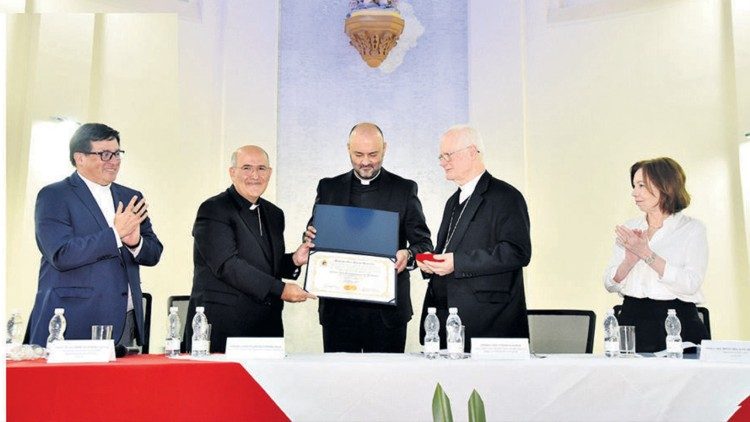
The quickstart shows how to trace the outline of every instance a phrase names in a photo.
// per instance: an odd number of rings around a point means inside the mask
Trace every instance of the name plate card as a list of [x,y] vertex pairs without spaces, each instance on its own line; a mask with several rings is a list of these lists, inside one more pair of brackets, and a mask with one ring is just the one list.
[[253,359],[283,359],[285,356],[285,348],[284,339],[280,337],[268,338],[249,338],[231,337],[227,339],[225,354],[226,358],[234,360]]
[[49,353],[47,359],[47,363],[98,363],[114,361],[116,360],[114,345],[114,340],[65,340],[53,342],[51,346],[47,349]]
[[750,341],[725,341],[703,340],[701,344],[700,355],[700,360],[710,362],[750,363]]
[[471,339],[471,353],[472,359],[499,360],[526,360],[530,359],[530,351],[528,338],[479,338],[475,337]]

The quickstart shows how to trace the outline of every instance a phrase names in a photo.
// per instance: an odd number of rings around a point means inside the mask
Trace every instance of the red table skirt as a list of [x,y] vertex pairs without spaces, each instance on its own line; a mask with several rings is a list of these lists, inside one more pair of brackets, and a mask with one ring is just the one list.
[[141,355],[121,358],[114,362],[103,364],[48,364],[43,360],[19,362],[7,361],[6,378],[7,420],[12,421],[136,421],[140,420],[187,421],[289,421],[285,414],[243,368],[240,364],[227,362],[207,362],[169,359],[158,355]]

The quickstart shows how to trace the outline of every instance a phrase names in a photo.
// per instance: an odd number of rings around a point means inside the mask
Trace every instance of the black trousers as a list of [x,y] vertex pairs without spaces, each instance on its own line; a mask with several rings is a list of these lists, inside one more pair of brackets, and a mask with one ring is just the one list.
[[[648,298],[643,299],[625,296],[622,307],[622,311],[618,319],[619,325],[632,325],[636,327],[636,352],[651,353],[664,350],[666,346],[666,331],[664,323],[669,309],[675,309],[681,324],[681,334],[682,340],[700,344],[701,340],[710,338],[705,326],[699,317],[694,303],[684,302],[678,299],[670,300],[656,300]],[[685,353],[695,353],[695,348],[685,349]]]
[[383,323],[379,309],[360,309],[356,316],[351,314],[344,318],[339,319],[335,324],[323,325],[323,332],[324,352],[329,353],[339,352],[356,353],[403,353],[405,349],[406,335],[406,324],[394,327],[388,327]]

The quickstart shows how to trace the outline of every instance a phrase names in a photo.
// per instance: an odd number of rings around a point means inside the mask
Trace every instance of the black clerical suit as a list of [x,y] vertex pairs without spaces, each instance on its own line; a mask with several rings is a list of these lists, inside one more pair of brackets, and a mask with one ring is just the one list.
[[[451,196],[446,204],[438,236],[436,253],[454,253],[454,272],[444,276],[432,275],[424,302],[421,321],[427,316],[427,307],[437,307],[440,324],[441,347],[446,348],[446,337],[444,329],[449,307],[456,307],[465,329],[465,351],[470,352],[471,337],[483,337],[528,338],[528,328],[522,268],[529,264],[531,253],[530,232],[527,207],[522,194],[509,184],[495,178],[485,171],[479,179],[474,191],[463,203],[459,203],[460,190]],[[420,326],[420,342],[424,337],[423,322]]]
[[[408,268],[397,275],[397,305],[377,304],[355,301],[319,298],[319,320],[323,328],[324,352],[382,352],[403,353],[405,347],[406,325],[413,313],[410,295],[410,278]],[[414,256],[420,252],[431,251],[432,244],[420,201],[417,196],[417,183],[401,177],[382,169],[380,173],[365,185],[351,171],[335,177],[320,180],[317,189],[316,204],[351,206],[395,212],[399,213],[399,238],[398,249],[409,249]],[[413,257],[409,263],[413,268]]]
[[200,206],[193,229],[194,245],[194,278],[185,330],[186,349],[190,350],[192,331],[192,321],[196,306],[204,306],[208,322],[212,325],[211,336],[211,352],[224,352],[227,337],[283,337],[282,313],[283,303],[280,297],[285,285],[280,278],[296,279],[300,269],[294,265],[291,254],[286,254],[283,234],[285,223],[283,211],[267,200],[259,198],[257,207],[251,211],[252,204],[244,198],[232,186],[224,192],[207,200]]

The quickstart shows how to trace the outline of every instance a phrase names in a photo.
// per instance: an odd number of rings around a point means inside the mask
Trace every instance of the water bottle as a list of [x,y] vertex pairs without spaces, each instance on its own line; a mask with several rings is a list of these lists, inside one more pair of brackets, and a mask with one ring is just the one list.
[[49,348],[53,342],[58,341],[64,340],[63,334],[66,329],[66,319],[64,315],[64,308],[55,308],[54,314],[49,323],[49,332],[50,334],[47,340],[47,348]]
[[193,319],[192,324],[193,331],[192,342],[191,355],[195,357],[209,356],[208,322],[206,315],[204,313],[204,307],[196,307],[196,313]]
[[619,324],[614,314],[614,310],[611,309],[607,311],[603,324],[604,324],[604,348],[606,357],[618,357],[620,352],[619,341]]
[[170,357],[179,356],[180,352],[181,335],[180,330],[180,321],[177,307],[170,307],[169,310],[167,336],[165,344],[165,356]]
[[667,333],[666,340],[666,349],[668,358],[682,359],[683,356],[682,339],[680,335],[681,331],[681,324],[674,309],[668,309],[668,315],[665,321],[665,328]]
[[429,307],[427,316],[424,323],[425,332],[426,332],[424,340],[424,354],[429,359],[434,359],[438,356],[440,347],[439,332],[439,321],[436,312],[436,308],[432,307]]
[[7,323],[7,331],[6,344],[19,345],[22,343],[23,329],[23,323],[20,311],[16,309],[13,312]]
[[458,309],[452,306],[449,310],[449,315],[446,321],[446,330],[448,354],[450,359],[461,359],[464,353],[460,329],[461,325],[461,320],[458,314]]

